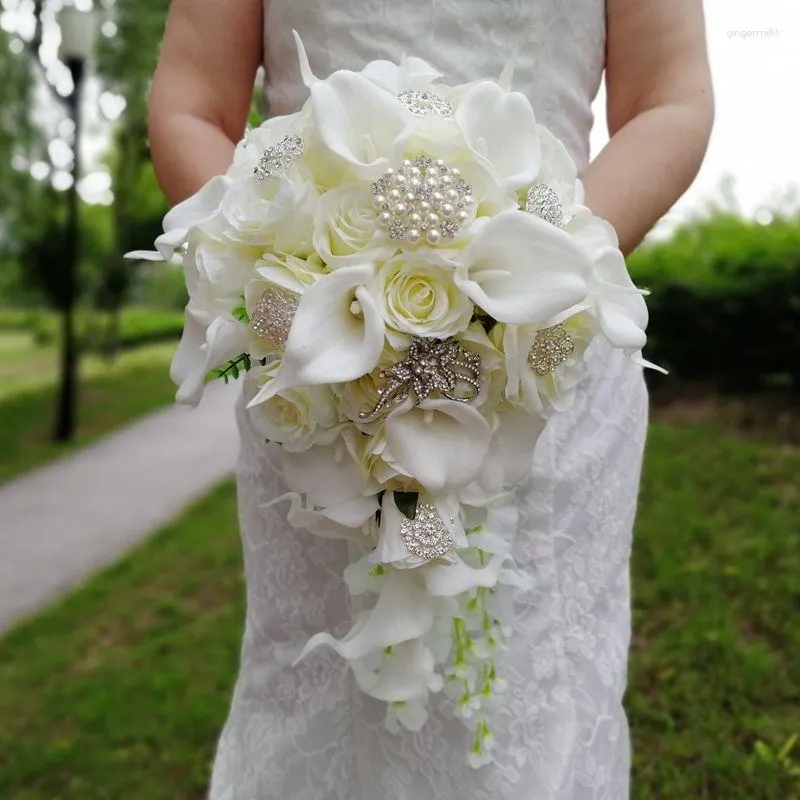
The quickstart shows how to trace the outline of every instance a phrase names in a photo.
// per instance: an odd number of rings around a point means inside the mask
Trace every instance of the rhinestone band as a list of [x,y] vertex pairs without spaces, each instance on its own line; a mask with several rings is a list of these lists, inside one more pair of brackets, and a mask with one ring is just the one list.
[[563,208],[556,192],[545,184],[535,184],[528,191],[525,209],[528,213],[532,214],[558,227],[563,226]]
[[559,324],[539,331],[528,354],[528,363],[538,376],[543,377],[551,373],[562,364],[573,354],[575,347],[574,342],[563,326]]
[[413,160],[405,160],[397,170],[391,169],[382,177],[372,184],[373,204],[379,212],[379,224],[388,231],[390,239],[416,244],[424,237],[428,245],[438,245],[445,239],[453,239],[461,227],[470,219],[470,210],[474,204],[471,186],[462,178],[459,169],[449,167],[441,160],[434,160],[421,155]]
[[[381,372],[381,378],[386,379],[386,384],[378,389],[379,400],[371,411],[358,414],[361,419],[372,419],[404,402],[413,393],[415,406],[436,391],[448,399],[460,402],[471,402],[479,394],[481,386],[480,377],[481,361],[477,354],[464,348],[459,342],[452,338],[440,340],[413,338],[404,360]],[[465,390],[458,394],[459,385]]]
[[418,116],[433,116],[444,117],[449,116],[453,113],[453,109],[450,103],[446,98],[427,90],[410,90],[399,93],[396,98],[414,114]]
[[290,135],[285,137],[279,142],[267,148],[254,171],[256,178],[261,181],[285,171],[304,153],[305,147],[303,139],[295,135]]
[[261,296],[257,302],[251,320],[251,328],[269,343],[275,347],[282,348],[288,337],[296,310],[299,304],[299,296],[279,286],[270,286]]
[[401,540],[411,555],[426,560],[442,557],[454,547],[454,540],[449,530],[445,525],[435,506],[430,504],[422,504],[417,507],[414,520],[406,519],[401,523]]

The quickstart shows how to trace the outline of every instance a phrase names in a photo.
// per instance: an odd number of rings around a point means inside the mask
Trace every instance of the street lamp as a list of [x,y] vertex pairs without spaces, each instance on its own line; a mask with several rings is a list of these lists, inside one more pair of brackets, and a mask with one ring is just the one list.
[[57,441],[68,441],[74,433],[76,418],[76,402],[78,359],[74,314],[77,291],[80,250],[79,198],[77,189],[81,170],[82,98],[87,64],[93,50],[94,28],[92,12],[70,4],[64,7],[59,14],[58,20],[61,33],[59,56],[71,73],[73,89],[66,99],[68,113],[73,123],[73,143],[72,182],[67,194],[67,215],[64,246],[63,281],[60,301],[62,320],[61,353],[61,381],[54,434]]

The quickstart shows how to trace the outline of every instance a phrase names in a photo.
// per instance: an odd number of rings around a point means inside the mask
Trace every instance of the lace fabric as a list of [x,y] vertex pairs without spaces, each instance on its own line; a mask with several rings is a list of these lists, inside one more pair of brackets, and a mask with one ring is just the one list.
[[[599,340],[588,351],[589,369],[572,410],[550,420],[532,456],[534,470],[515,492],[521,523],[513,557],[535,580],[534,591],[517,596],[515,631],[504,664],[509,691],[494,720],[496,762],[474,771],[464,757],[470,735],[452,714],[445,694],[436,695],[431,717],[422,731],[392,733],[383,727],[385,706],[359,693],[338,655],[322,648],[294,667],[292,663],[309,637],[324,628],[341,637],[350,627],[351,614],[341,572],[354,557],[346,542],[321,539],[286,524],[286,503],[268,504],[286,491],[275,445],[264,444],[250,426],[243,397],[237,412],[243,442],[237,470],[240,521],[248,586],[248,609],[240,673],[214,765],[210,800],[581,800],[627,800],[630,750],[623,704],[630,628],[628,567],[647,417],[647,395],[641,369]],[[279,114],[293,110],[304,100],[289,31],[299,30],[318,74],[408,52],[431,61],[453,82],[499,75],[510,53],[516,56],[515,86],[532,97],[539,119],[565,140],[582,169],[587,160],[591,105],[603,69],[604,5],[600,0],[414,0],[390,3],[379,0],[307,1],[271,0],[267,12],[266,55],[272,111]]]

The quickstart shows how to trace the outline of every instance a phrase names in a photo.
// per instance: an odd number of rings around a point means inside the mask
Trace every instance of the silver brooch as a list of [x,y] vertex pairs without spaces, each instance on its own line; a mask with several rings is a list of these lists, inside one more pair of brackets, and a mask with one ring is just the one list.
[[251,320],[251,327],[270,344],[278,348],[282,348],[288,337],[296,310],[299,304],[299,296],[279,286],[270,286],[261,296],[257,302]]
[[372,419],[402,403],[413,393],[415,406],[419,404],[434,392],[438,392],[448,399],[460,402],[469,402],[475,399],[480,391],[480,357],[475,353],[466,349],[453,338],[442,340],[415,338],[411,341],[405,360],[381,371],[381,378],[387,382],[378,389],[379,400],[370,412],[360,412],[359,417],[364,420]]
[[575,347],[574,342],[563,326],[559,324],[542,330],[538,332],[528,354],[528,362],[532,369],[541,377],[550,374],[573,354]]
[[304,153],[305,147],[303,139],[295,135],[290,135],[266,149],[254,171],[256,178],[261,181],[285,171]]
[[433,116],[444,117],[449,116],[453,113],[453,109],[449,101],[442,96],[428,90],[409,90],[401,92],[397,95],[397,99],[413,113],[418,116]]
[[425,560],[435,559],[445,555],[454,547],[454,541],[451,533],[444,523],[435,506],[430,504],[421,504],[417,507],[414,520],[406,518],[401,524],[401,539],[406,548],[412,555]]
[[382,177],[372,184],[373,204],[379,213],[378,222],[387,231],[391,240],[404,240],[411,244],[418,244],[423,237],[429,245],[438,245],[445,239],[453,239],[459,230],[470,219],[470,210],[474,204],[471,186],[462,178],[459,169],[449,167],[440,159],[435,161],[425,156],[420,156],[412,160],[405,160],[397,170],[391,169]]
[[528,190],[525,211],[558,227],[563,226],[563,208],[558,196],[554,190],[545,184],[535,184]]

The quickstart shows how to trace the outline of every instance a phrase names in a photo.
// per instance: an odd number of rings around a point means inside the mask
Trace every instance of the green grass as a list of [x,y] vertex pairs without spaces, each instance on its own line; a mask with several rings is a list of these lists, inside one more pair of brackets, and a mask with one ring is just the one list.
[[[708,428],[680,429],[654,426],[651,433],[634,556],[635,636],[628,702],[635,752],[633,800],[796,800],[800,791],[787,770],[754,757],[755,743],[761,739],[775,749],[800,729],[798,591],[800,568],[800,452],[727,438]],[[244,608],[234,489],[227,483],[122,563],[91,581],[84,589],[0,641],[0,797],[9,800],[201,800],[211,757],[227,709],[237,665]]]
[[75,440],[67,445],[57,445],[50,441],[56,400],[54,385],[56,370],[56,355],[53,349],[35,347],[27,334],[0,333],[0,483],[95,439],[147,412],[172,402],[175,390],[168,376],[169,361],[175,349],[175,343],[146,346],[124,353],[111,363],[91,356],[83,360],[79,393],[79,425]]

